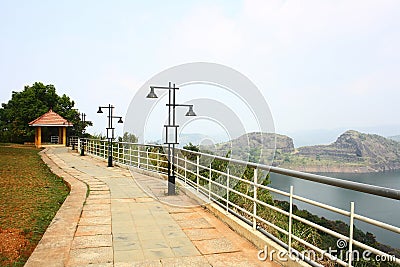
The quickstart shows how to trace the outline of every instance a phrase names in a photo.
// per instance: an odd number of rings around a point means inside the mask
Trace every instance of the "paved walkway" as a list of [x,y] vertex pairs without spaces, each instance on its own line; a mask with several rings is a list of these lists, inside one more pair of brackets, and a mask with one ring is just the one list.
[[[118,167],[107,168],[105,162],[88,156],[81,157],[65,148],[48,148],[44,157],[48,163],[57,174],[62,176],[72,185],[71,194],[49,227],[49,229],[28,261],[27,266],[105,266],[266,266],[279,266],[274,263],[257,261],[257,248],[234,232],[227,226],[201,207],[181,208],[164,204],[149,196],[138,187],[134,179],[148,180],[150,186],[153,178]],[[177,202],[190,204],[190,199],[176,197]],[[86,199],[82,200],[82,185],[87,185]],[[63,208],[70,211],[63,215]],[[60,261],[51,261],[56,258]],[[157,188],[155,183],[152,188]],[[68,226],[63,222],[68,221]]]

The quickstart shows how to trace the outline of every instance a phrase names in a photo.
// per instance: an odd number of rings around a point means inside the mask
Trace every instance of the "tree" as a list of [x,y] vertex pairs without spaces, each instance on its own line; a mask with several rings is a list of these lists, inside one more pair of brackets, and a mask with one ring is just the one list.
[[0,142],[15,142],[19,143],[34,140],[34,128],[28,126],[28,123],[52,109],[57,113],[75,125],[72,129],[68,129],[68,134],[73,135],[81,135],[84,128],[92,124],[89,122],[83,123],[80,119],[79,112],[73,108],[76,103],[64,94],[61,96],[57,95],[54,85],[45,85],[39,81],[30,86],[25,86],[23,91],[19,92],[13,91],[11,99],[6,103],[2,103],[2,107],[0,109]]
[[[198,152],[200,151],[200,147],[189,142],[189,143],[184,146],[183,145],[183,149],[189,150],[191,151]],[[196,154],[191,153],[186,151],[182,151],[182,154],[188,158],[188,159],[193,161],[194,160],[196,159]]]
[[125,132],[123,136],[118,138],[119,142],[123,142],[136,143],[138,142],[138,138],[135,134],[127,132]]

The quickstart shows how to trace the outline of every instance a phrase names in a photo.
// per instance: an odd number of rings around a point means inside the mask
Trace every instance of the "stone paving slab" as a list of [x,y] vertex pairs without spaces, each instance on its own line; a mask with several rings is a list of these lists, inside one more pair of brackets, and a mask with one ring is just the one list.
[[[65,205],[65,210],[71,210],[70,214],[75,222],[74,226],[63,219],[54,222],[54,226],[58,224],[74,232],[65,243],[59,241],[58,245],[54,245],[54,254],[58,253],[64,257],[63,265],[52,266],[246,266],[279,266],[274,263],[257,261],[257,249],[250,243],[239,236],[223,223],[202,207],[194,206],[198,203],[185,195],[169,197],[164,195],[163,187],[165,182],[139,173],[131,173],[126,169],[117,167],[107,168],[105,161],[87,156],[82,157],[63,148],[56,148],[47,152],[54,162],[61,170],[81,183],[85,188],[80,190],[81,194],[85,194],[88,187],[88,195],[84,202],[79,202],[79,198],[71,196],[75,203],[80,203],[79,216],[73,213],[75,205]],[[180,204],[184,202],[193,207],[187,208],[167,205],[161,202],[168,197],[169,202]],[[149,197],[138,184],[138,180],[146,185],[153,195]],[[31,260],[33,266],[51,266],[51,264],[35,265],[37,257]],[[43,254],[38,254],[51,262],[50,257]],[[64,248],[68,242],[69,248]]]

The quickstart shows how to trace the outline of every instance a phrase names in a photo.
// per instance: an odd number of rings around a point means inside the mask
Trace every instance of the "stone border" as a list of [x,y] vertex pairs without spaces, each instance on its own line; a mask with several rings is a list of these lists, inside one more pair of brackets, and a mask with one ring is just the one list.
[[80,181],[60,168],[48,154],[49,148],[47,148],[39,153],[43,160],[54,174],[62,178],[70,189],[70,193],[65,200],[48,227],[42,238],[29,258],[25,265],[26,267],[43,266],[65,266],[67,262],[73,239],[83,208],[84,203],[86,199],[87,188],[86,184]]

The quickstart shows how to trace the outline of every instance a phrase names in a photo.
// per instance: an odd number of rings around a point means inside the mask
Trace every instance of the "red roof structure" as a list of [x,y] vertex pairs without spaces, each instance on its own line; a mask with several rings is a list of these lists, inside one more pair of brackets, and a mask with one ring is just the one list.
[[63,126],[67,127],[69,126],[73,126],[73,124],[55,112],[51,109],[49,111],[41,116],[34,120],[29,123],[30,126]]

